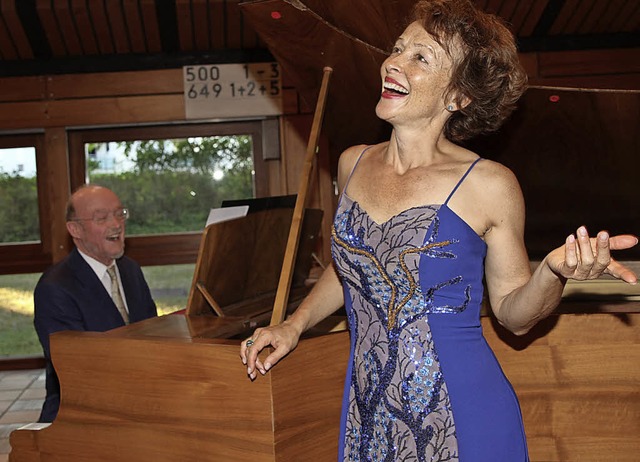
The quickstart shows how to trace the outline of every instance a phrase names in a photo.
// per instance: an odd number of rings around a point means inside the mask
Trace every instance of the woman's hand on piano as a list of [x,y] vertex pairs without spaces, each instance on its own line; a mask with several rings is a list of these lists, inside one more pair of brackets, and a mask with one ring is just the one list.
[[[297,346],[301,334],[321,321],[345,304],[341,282],[338,278],[332,264],[330,264],[307,296],[293,314],[280,324],[263,328],[258,328],[250,338],[244,340],[241,345],[240,354],[242,361],[247,367],[247,373],[252,380],[256,378],[259,371],[263,376],[280,360]],[[261,350],[269,346],[274,347],[273,351],[262,361],[258,356]]]
[[[288,319],[279,325],[256,329],[253,335],[241,343],[240,357],[241,357],[243,364],[247,366],[247,373],[252,381],[254,380],[259,372],[263,375],[281,359],[296,347],[302,331],[291,322]],[[275,348],[263,361],[258,357],[259,353],[267,346]]]

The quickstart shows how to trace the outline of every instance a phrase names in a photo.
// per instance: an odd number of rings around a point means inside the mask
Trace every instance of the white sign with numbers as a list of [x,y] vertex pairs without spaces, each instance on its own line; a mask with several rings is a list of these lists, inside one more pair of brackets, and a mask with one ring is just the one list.
[[195,65],[183,67],[185,109],[187,119],[228,118],[254,116],[269,116],[282,114],[282,97],[280,71],[278,63],[247,63],[243,64]]

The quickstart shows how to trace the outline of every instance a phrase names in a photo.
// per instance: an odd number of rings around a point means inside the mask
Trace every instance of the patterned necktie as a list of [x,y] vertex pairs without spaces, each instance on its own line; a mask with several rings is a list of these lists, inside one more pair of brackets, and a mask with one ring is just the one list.
[[111,280],[111,296],[115,304],[118,309],[124,320],[125,324],[129,324],[129,316],[126,310],[125,304],[121,294],[118,282],[116,272],[115,265],[113,265],[109,267],[108,266],[107,271]]

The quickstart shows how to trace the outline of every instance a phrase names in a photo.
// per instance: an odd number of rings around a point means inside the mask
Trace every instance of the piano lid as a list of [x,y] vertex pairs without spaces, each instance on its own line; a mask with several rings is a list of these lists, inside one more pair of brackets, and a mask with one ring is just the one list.
[[[251,213],[244,217],[210,225],[204,230],[187,305],[187,316],[193,316],[215,312],[220,316],[229,315],[244,316],[244,308],[254,306],[249,310],[257,314],[260,305],[264,306],[263,310],[270,311],[279,279],[293,214],[293,208],[272,208]],[[323,212],[316,209],[306,209],[292,283],[292,293],[304,288],[312,263],[312,254],[315,248]]]

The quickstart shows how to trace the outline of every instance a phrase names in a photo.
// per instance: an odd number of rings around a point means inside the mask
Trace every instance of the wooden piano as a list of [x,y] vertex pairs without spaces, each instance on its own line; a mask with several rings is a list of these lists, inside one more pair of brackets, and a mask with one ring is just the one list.
[[[103,333],[61,332],[51,337],[52,356],[61,384],[61,407],[56,421],[48,426],[35,425],[12,432],[10,461],[15,462],[38,461],[252,461],[335,460],[342,390],[349,347],[347,333],[332,333],[303,340],[294,354],[267,375],[251,382],[239,357],[239,343],[259,325],[268,325],[293,209],[282,208],[247,214],[246,217],[209,226],[204,232],[186,312],[159,317]],[[320,222],[321,211],[308,210],[305,215],[289,307],[293,310],[306,291],[304,283],[311,263],[311,252]]]
[[[334,328],[332,321],[301,341],[297,349],[265,376],[250,382],[239,358],[239,343],[259,324],[267,324],[273,292],[278,269],[269,263],[281,258],[284,238],[282,231],[291,219],[291,210],[281,210],[210,226],[204,235],[186,312],[152,319],[104,333],[59,333],[52,337],[52,355],[62,386],[61,408],[56,422],[42,429],[38,424],[12,432],[10,462],[177,461],[336,461],[340,408],[349,345],[347,333]],[[489,315],[482,318],[485,334],[520,398],[532,461],[635,461],[640,450],[640,391],[640,294],[637,287],[611,280],[569,284],[558,313],[542,321],[525,337],[514,337],[499,327]],[[292,290],[291,310],[303,294],[304,264],[297,262],[302,269]],[[223,316],[218,316],[206,300],[205,293],[219,303]],[[270,258],[253,260],[256,252],[275,249]],[[256,273],[273,276],[269,284],[251,279]],[[236,257],[237,267],[221,256],[224,250]],[[238,282],[238,274],[248,271],[246,284]],[[310,252],[301,246],[300,257]],[[307,214],[304,224],[314,216]]]

